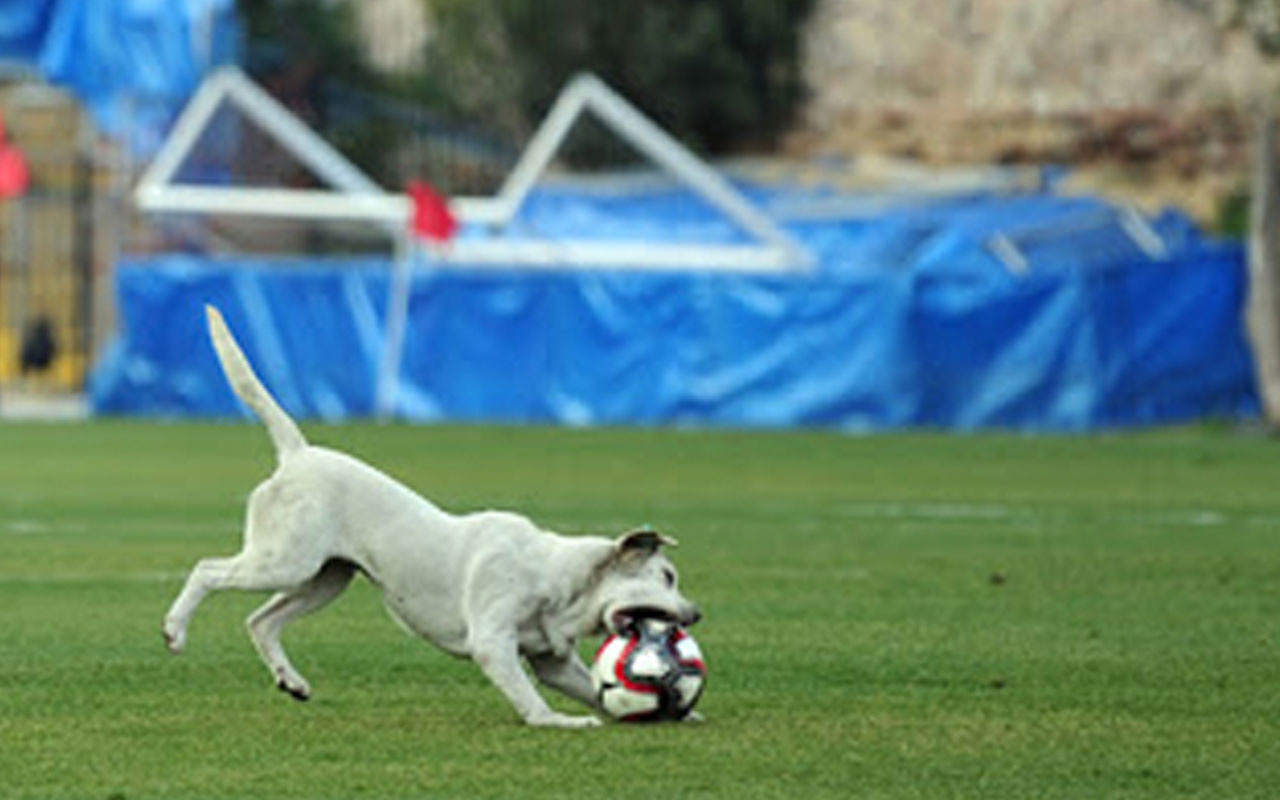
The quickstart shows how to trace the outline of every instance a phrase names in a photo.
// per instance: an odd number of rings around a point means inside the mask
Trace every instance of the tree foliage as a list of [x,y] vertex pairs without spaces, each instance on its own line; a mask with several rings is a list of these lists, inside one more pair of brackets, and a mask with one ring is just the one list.
[[803,94],[801,67],[801,27],[815,0],[583,0],[440,0],[434,4],[439,30],[429,61],[428,76],[447,76],[454,103],[520,136],[536,123],[564,83],[578,71],[593,71],[686,142],[706,152],[717,153],[769,145],[786,129]]
[[1224,27],[1247,30],[1261,53],[1272,57],[1280,55],[1280,0],[1177,0],[1180,4],[1204,13],[1212,14]]
[[[385,115],[385,99],[465,124],[468,131],[485,130],[513,143],[525,142],[564,84],[580,70],[596,73],[688,145],[711,155],[770,147],[789,126],[804,90],[801,69],[802,25],[817,0],[425,0],[434,24],[421,69],[409,75],[383,75],[370,68],[355,23],[354,5],[315,0],[239,0],[247,25],[249,71],[367,171],[391,181],[404,166],[395,159],[414,148],[413,120]],[[566,156],[582,165],[613,163],[632,154],[588,122],[574,132]]]

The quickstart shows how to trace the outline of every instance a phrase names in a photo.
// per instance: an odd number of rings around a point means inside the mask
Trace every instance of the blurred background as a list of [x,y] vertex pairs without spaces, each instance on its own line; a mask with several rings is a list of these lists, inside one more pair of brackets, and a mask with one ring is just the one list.
[[[273,337],[323,340],[326,352],[287,355],[285,361],[313,363],[319,386],[269,363],[262,368],[294,413],[331,418],[370,415],[391,259],[386,232],[366,222],[140,212],[132,192],[195,91],[221,66],[234,65],[389,193],[422,178],[450,198],[498,192],[564,85],[577,73],[591,72],[703,159],[803,247],[817,264],[802,277],[635,271],[435,268],[426,254],[414,266],[397,416],[414,420],[463,419],[601,424],[819,425],[853,429],[912,426],[1069,429],[1264,415],[1275,301],[1265,296],[1252,341],[1245,338],[1250,212],[1265,222],[1272,141],[1258,139],[1280,88],[1280,7],[1271,0],[708,0],[602,3],[585,0],[116,0],[0,0],[0,413],[118,413],[169,416],[235,413],[214,372],[177,375],[198,331],[174,319],[208,299],[231,305],[253,355]],[[557,151],[553,171],[523,208],[523,232],[553,240],[618,234],[678,238],[740,242],[744,238],[607,125],[586,115]],[[178,176],[209,185],[323,187],[296,154],[226,105],[203,131]],[[599,314],[601,291],[647,344],[639,349],[590,332],[567,335],[564,314]],[[509,385],[458,397],[456,386],[500,383],[514,371],[533,385],[511,401]],[[665,392],[623,403],[616,387],[657,383]],[[361,285],[301,282],[299,263]],[[688,336],[669,340],[633,320],[649,317]],[[242,276],[253,277],[271,313],[255,312]],[[525,321],[499,309],[505,296],[535,309]],[[468,365],[440,366],[439,352],[470,353]],[[595,296],[580,309],[553,296]],[[413,348],[429,340],[437,362]]]

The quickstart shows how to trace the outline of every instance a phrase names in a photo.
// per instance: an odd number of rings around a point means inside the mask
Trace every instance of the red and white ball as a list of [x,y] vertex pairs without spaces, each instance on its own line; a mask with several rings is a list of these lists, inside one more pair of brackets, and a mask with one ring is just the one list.
[[591,669],[594,688],[601,708],[612,717],[624,721],[646,721],[679,720],[688,715],[701,696],[706,682],[707,667],[698,644],[688,632],[675,624],[655,619],[640,619],[627,634],[610,635],[597,651]]

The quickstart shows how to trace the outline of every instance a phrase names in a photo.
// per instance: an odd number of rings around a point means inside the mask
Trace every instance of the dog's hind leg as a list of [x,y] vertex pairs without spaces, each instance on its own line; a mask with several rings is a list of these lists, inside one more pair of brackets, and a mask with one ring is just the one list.
[[210,592],[228,588],[255,591],[290,591],[305,583],[319,572],[324,562],[320,559],[290,562],[256,551],[247,549],[236,556],[227,558],[206,558],[197,563],[190,574],[184,587],[170,608],[165,618],[162,631],[167,646],[174,653],[181,652],[185,643],[187,627],[197,607]]
[[283,648],[280,637],[285,625],[295,619],[318,610],[339,596],[349,584],[356,571],[355,565],[341,560],[331,560],[309,581],[295,590],[279,593],[249,616],[246,623],[252,641],[274,677],[279,688],[299,700],[308,700],[311,693],[309,684],[290,662]]
[[175,654],[180,653],[185,644],[187,626],[196,608],[208,593],[222,584],[226,577],[234,568],[236,558],[206,558],[198,562],[191,572],[181,592],[171,606],[165,617],[162,631],[166,645]]

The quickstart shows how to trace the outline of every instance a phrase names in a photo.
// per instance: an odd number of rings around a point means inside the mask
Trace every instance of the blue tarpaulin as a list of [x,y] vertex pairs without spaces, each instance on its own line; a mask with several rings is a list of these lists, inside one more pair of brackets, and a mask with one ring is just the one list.
[[[1137,245],[1118,211],[1095,199],[1036,196],[976,197],[883,213],[875,218],[796,223],[787,229],[819,257],[816,271],[800,276],[681,272],[420,268],[413,279],[397,415],[405,419],[562,423],[575,425],[658,424],[758,427],[819,426],[859,431],[914,426],[1071,431],[1257,414],[1251,357],[1241,322],[1247,276],[1240,246],[1207,239],[1179,214],[1167,214],[1152,223],[1163,244],[1156,255]],[[125,261],[116,272],[122,335],[92,376],[92,400],[98,413],[175,416],[243,414],[226,386],[204,332],[202,303],[219,305],[268,386],[295,416],[341,419],[372,414],[391,264],[382,258],[303,259],[167,255]],[[602,238],[623,238],[647,230],[671,239],[728,241],[738,235],[708,214],[702,221],[679,192],[649,194],[632,203],[567,191],[542,191],[529,202],[521,224],[549,237],[585,229]],[[995,231],[1019,244],[1026,271],[1012,270],[989,247]]]
[[129,144],[136,154],[149,155],[157,149],[171,122],[211,68],[233,61],[239,46],[239,26],[234,0],[0,0],[0,61],[21,65],[53,84],[68,89],[84,103],[101,130]]

